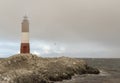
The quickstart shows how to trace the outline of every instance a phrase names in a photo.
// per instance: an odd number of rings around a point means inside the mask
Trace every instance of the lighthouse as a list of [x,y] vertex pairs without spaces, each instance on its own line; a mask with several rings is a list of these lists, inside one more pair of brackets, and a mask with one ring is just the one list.
[[24,16],[24,18],[21,24],[22,28],[21,26],[22,30],[21,28],[21,40],[20,53],[25,53],[23,54],[30,53],[30,49],[29,38],[29,22],[27,16]]

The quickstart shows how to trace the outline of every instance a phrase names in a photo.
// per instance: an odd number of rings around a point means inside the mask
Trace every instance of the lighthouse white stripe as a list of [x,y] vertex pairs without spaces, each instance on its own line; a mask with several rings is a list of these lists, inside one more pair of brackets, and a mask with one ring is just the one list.
[[23,43],[29,43],[29,32],[22,32],[22,34],[21,38],[22,36],[21,41]]

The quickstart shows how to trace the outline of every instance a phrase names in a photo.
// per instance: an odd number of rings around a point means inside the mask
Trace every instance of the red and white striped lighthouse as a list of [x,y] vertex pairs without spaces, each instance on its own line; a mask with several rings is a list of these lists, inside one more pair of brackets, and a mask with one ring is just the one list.
[[26,15],[25,17],[24,15],[24,18],[22,22],[22,32],[21,36],[22,34],[21,39],[21,44],[20,53],[30,53],[30,49],[29,40],[29,22]]

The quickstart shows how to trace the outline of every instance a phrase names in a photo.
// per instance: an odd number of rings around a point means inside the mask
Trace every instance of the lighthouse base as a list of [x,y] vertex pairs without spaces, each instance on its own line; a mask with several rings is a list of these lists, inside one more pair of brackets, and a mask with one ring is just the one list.
[[30,53],[30,47],[29,43],[21,43],[21,46],[20,53]]

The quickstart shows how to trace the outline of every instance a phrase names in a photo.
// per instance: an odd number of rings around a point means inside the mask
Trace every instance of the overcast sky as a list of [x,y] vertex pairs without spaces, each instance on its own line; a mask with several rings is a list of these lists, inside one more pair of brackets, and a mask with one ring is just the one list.
[[114,58],[119,57],[120,59],[120,1],[118,0],[0,0],[0,57],[7,57],[17,53],[19,53],[20,44],[21,40],[21,24],[24,15],[27,15],[30,23],[30,36],[31,52],[40,55],[38,56],[49,57],[67,56],[74,57],[89,57],[94,58],[109,57],[107,58],[114,57]]

